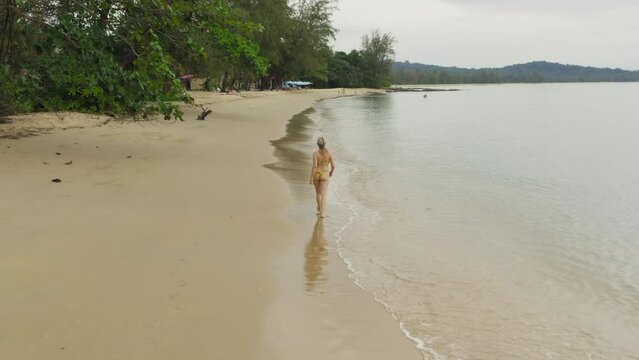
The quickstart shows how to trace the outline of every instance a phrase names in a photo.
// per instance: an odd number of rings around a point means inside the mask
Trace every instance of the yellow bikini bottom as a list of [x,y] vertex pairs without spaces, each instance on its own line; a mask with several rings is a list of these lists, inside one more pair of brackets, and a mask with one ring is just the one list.
[[326,171],[316,171],[314,175],[314,178],[317,180],[323,181],[324,180],[328,180],[330,177],[329,173]]

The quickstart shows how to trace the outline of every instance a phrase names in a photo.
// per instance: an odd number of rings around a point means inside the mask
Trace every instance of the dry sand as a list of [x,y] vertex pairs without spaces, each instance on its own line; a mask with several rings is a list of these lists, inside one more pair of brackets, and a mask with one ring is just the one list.
[[[281,137],[287,120],[320,99],[337,95],[337,90],[251,93],[242,96],[193,93],[197,104],[207,104],[214,112],[204,121],[195,121],[199,106],[185,106],[185,122],[117,122],[78,114],[23,116],[0,126],[0,331],[0,360],[52,359],[419,359],[413,344],[404,338],[392,317],[348,279],[344,265],[334,258],[327,270],[335,280],[331,293],[310,299],[301,287],[288,282],[304,278],[304,253],[297,252],[308,242],[307,224],[298,224],[282,214],[291,201],[290,190],[282,179],[261,165],[275,161],[269,140]],[[45,127],[48,134],[10,140],[26,128],[35,134]]]

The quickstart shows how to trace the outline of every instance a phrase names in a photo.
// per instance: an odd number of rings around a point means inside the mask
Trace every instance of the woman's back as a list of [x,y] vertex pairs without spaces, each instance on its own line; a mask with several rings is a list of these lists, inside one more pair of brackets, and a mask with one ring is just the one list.
[[327,150],[317,150],[316,152],[317,162],[319,166],[323,170],[328,171],[330,162],[331,155],[329,151]]

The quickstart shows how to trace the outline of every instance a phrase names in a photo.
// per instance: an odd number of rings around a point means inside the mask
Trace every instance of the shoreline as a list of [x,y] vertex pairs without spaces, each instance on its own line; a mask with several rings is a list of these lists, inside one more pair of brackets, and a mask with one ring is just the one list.
[[[0,332],[0,359],[71,358],[105,359],[123,357],[164,359],[210,357],[244,359],[267,358],[274,353],[293,359],[299,347],[293,338],[274,340],[280,325],[293,326],[296,315],[314,316],[319,325],[327,320],[294,302],[296,289],[283,287],[277,269],[298,264],[301,258],[294,250],[305,225],[297,224],[280,214],[293,202],[287,184],[262,166],[275,160],[268,140],[280,137],[288,120],[321,99],[335,97],[335,88],[225,100],[201,98],[196,103],[213,104],[213,113],[204,121],[191,121],[199,112],[198,106],[185,106],[185,123],[111,123],[98,127],[79,127],[16,140],[0,139],[1,194],[0,222],[4,235],[0,245],[0,279],[3,308],[0,319],[6,325]],[[368,330],[355,319],[347,320],[355,330],[346,341],[337,333],[315,332],[321,339],[299,334],[298,339],[318,346],[339,343],[330,357],[351,356],[370,342]],[[392,318],[378,305],[357,288],[373,318]],[[279,305],[285,305],[288,322],[272,321]],[[53,177],[62,179],[59,184],[49,182]]]
[[[343,239],[343,231],[353,220],[355,213],[329,190],[330,195],[327,219],[316,218],[314,210],[314,191],[307,181],[310,164],[309,155],[315,145],[313,140],[322,133],[316,118],[318,114],[317,105],[294,116],[288,123],[285,135],[277,140],[272,141],[278,161],[267,166],[287,182],[293,199],[287,208],[287,218],[297,225],[297,241],[288,248],[277,271],[282,297],[275,299],[268,316],[271,322],[276,323],[275,332],[272,326],[264,333],[275,334],[265,347],[265,359],[350,359],[354,358],[377,359],[422,359],[416,343],[408,337],[390,311],[370,293],[357,284],[347,261],[340,252],[340,243]],[[291,353],[287,343],[291,341],[302,344],[297,352]],[[339,154],[335,154],[338,160],[338,171],[345,168],[339,165]],[[294,310],[289,307],[292,303],[297,304]],[[283,323],[278,319],[287,319]]]

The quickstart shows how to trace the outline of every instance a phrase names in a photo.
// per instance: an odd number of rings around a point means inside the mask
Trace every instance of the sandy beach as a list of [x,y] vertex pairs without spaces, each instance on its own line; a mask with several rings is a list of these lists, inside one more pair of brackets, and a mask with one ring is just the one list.
[[[269,141],[282,137],[288,119],[322,99],[337,96],[337,89],[316,91],[248,93],[241,96],[194,93],[195,105],[185,107],[185,122],[124,122],[101,117],[72,114],[26,115],[0,127],[0,324],[0,360],[51,359],[419,359],[419,353],[384,308],[351,282],[345,267],[329,247],[327,272],[331,277],[331,291],[313,297],[304,291],[305,249],[314,232],[314,217],[297,221],[283,214],[293,201],[287,182],[262,165],[276,161]],[[194,121],[202,103],[214,111],[205,121]],[[14,139],[15,135],[38,135]]]

